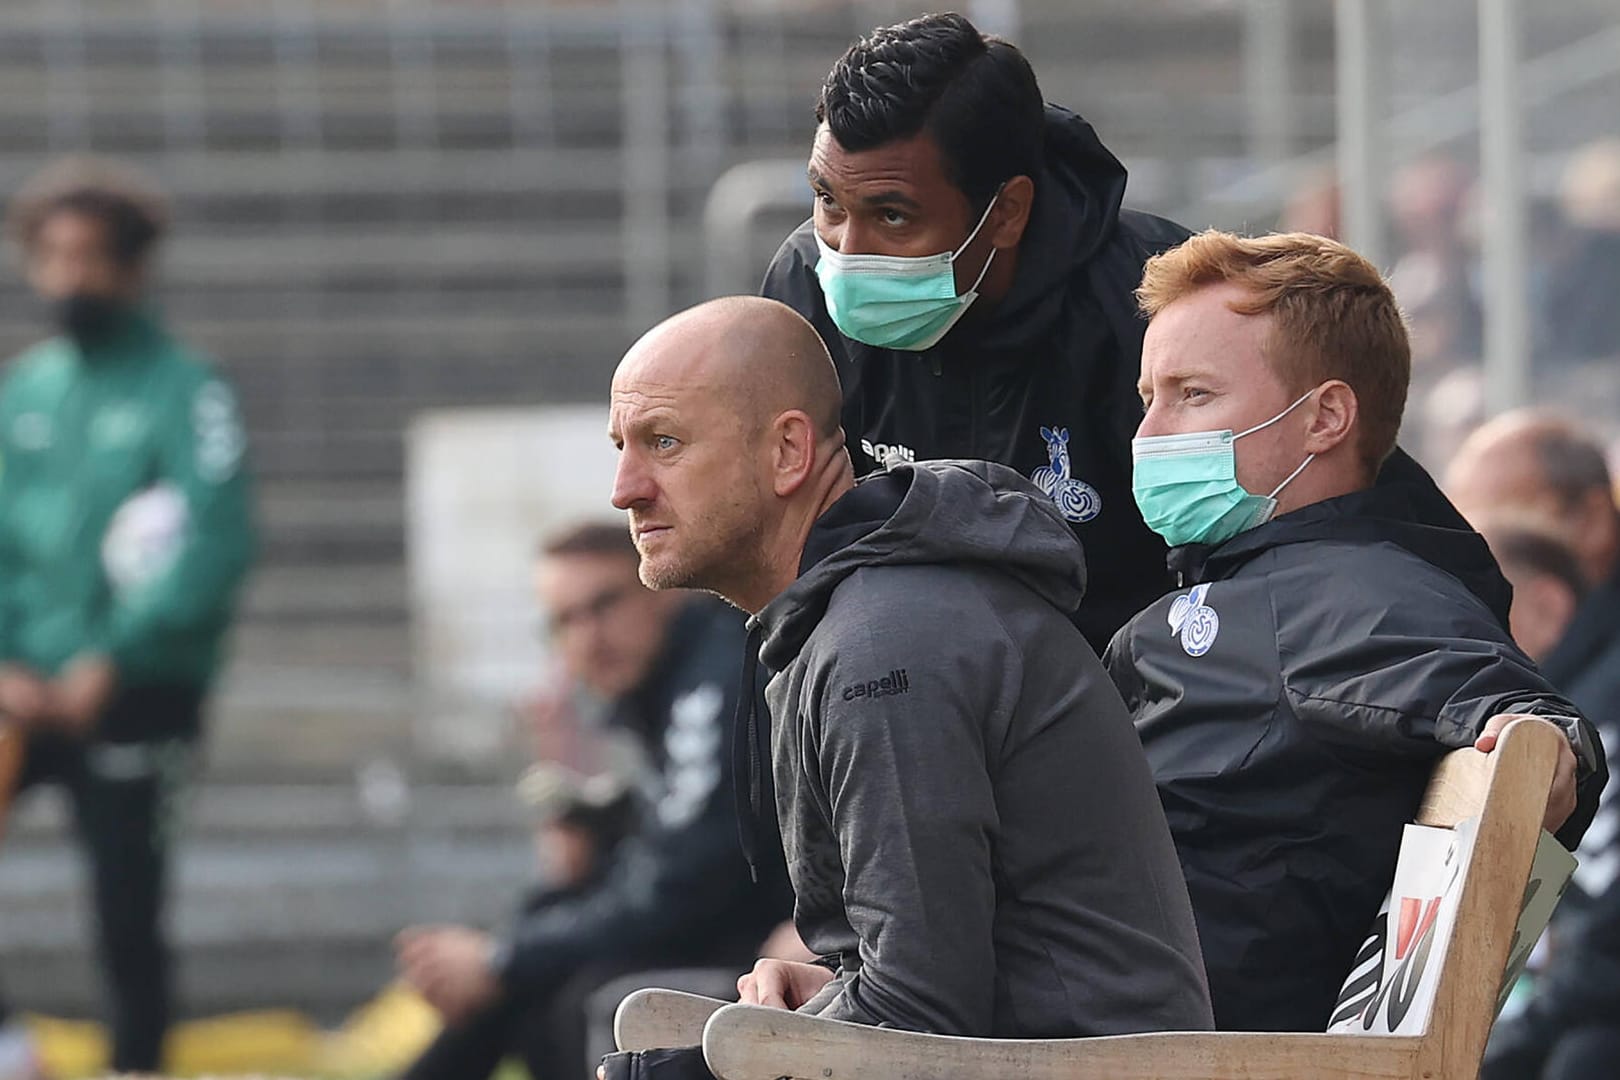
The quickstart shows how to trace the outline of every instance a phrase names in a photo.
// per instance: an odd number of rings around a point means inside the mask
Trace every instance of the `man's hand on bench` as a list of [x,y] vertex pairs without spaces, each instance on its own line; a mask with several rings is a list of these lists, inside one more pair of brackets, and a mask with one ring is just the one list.
[[814,997],[833,977],[833,971],[819,965],[774,959],[760,959],[752,971],[738,978],[738,989],[741,1003],[796,1010]]
[[[1549,795],[1543,825],[1547,832],[1556,832],[1575,810],[1577,804],[1576,785],[1576,759],[1573,750],[1566,740],[1562,746]],[[1536,718],[1523,714],[1501,714],[1490,719],[1474,744],[1476,749],[1488,753],[1495,748],[1501,731],[1512,721],[1524,718]]]

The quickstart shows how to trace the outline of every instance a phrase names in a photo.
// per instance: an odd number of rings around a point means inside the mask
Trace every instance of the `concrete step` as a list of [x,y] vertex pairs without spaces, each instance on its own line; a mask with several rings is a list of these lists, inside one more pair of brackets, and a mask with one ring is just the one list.
[[[331,1020],[370,995],[391,973],[390,938],[403,926],[426,921],[499,925],[535,873],[524,816],[505,785],[422,786],[411,790],[409,818],[400,824],[382,824],[353,786],[228,786],[208,783],[199,791],[177,851],[170,916],[171,935],[179,953],[181,994],[209,1012],[274,1005],[299,1007]],[[14,830],[0,859],[0,959],[9,996],[18,1007],[69,1015],[93,1015],[100,1000],[89,943],[89,912],[81,862],[67,832],[63,803],[44,791],[20,804]]]
[[[242,599],[239,618],[261,624],[296,623],[313,620],[328,622],[362,622],[406,619],[409,613],[405,567],[397,562],[332,567],[324,564],[273,564],[257,567]],[[346,496],[339,492],[320,492],[313,503],[307,494],[283,493],[273,519],[279,526],[295,520],[300,513],[310,514],[306,527],[323,527],[332,523],[326,511],[341,512]],[[263,518],[271,520],[271,492],[262,492],[260,505]],[[380,497],[368,491],[352,496],[359,505]],[[397,518],[398,490],[388,494]],[[324,508],[318,515],[311,512],[316,505]]]

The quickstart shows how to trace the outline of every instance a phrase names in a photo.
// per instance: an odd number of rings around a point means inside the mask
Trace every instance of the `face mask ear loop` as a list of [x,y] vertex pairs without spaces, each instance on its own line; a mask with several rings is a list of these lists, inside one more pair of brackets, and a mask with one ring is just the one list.
[[1237,434],[1233,436],[1234,440],[1241,438],[1277,423],[1288,415],[1314,393],[1316,388],[1312,388],[1284,410],[1272,418]]
[[952,262],[971,244],[981,230],[994,206],[1005,183],[1004,181],[996,190],[978,222],[966,240],[951,255]]
[[972,293],[976,292],[979,286],[986,276],[995,256],[997,249],[992,248],[990,255],[985,264],[978,277],[967,292]]
[[1286,478],[1280,483],[1268,497],[1274,500],[1293,480],[1299,476],[1314,459],[1316,454],[1312,453]]

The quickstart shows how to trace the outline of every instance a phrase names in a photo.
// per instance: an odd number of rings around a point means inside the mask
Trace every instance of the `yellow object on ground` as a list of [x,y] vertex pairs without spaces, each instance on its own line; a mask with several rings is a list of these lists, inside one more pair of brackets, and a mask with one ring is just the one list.
[[[338,1080],[371,1080],[396,1073],[415,1059],[440,1030],[437,1013],[413,992],[395,983],[353,1013],[338,1031],[324,1032],[304,1014],[291,1010],[262,1010],[182,1022],[171,1030],[167,1049],[170,1068],[175,1076],[281,1075]],[[25,1019],[37,1043],[40,1057],[53,1080],[70,1080],[101,1075],[107,1068],[110,1043],[100,1023],[30,1016]]]

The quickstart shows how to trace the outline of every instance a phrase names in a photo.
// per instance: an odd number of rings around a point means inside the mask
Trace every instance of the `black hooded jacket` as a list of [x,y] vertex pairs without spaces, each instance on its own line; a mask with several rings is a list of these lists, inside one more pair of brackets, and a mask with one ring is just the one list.
[[1127,172],[1082,118],[1052,105],[1047,114],[1046,158],[1010,292],[990,311],[971,310],[933,349],[916,352],[872,348],[841,335],[828,313],[815,272],[818,257],[812,223],[807,222],[786,239],[767,272],[761,293],[791,305],[815,326],[835,359],[844,392],[843,425],[858,475],[903,461],[951,458],[990,460],[1013,467],[1056,498],[1096,573],[1075,621],[1099,652],[1124,620],[1168,589],[1163,542],[1144,525],[1131,493],[1131,439],[1142,415],[1136,387],[1144,328],[1133,297],[1147,258],[1187,238],[1185,229],[1157,217],[1122,209]]
[[744,963],[774,926],[789,914],[785,895],[771,873],[755,885],[738,848],[733,791],[727,761],[727,724],[736,707],[745,630],[738,613],[716,600],[698,597],[688,602],[670,624],[661,653],[643,682],[615,704],[613,722],[648,739],[659,778],[657,800],[643,808],[642,827],[614,848],[601,877],[592,886],[527,908],[510,926],[498,945],[494,967],[508,993],[527,998],[548,993],[587,964],[639,964],[651,967]]
[[1391,882],[1403,827],[1414,816],[1434,761],[1448,750],[1470,745],[1490,718],[1505,711],[1546,716],[1569,732],[1581,765],[1579,807],[1558,837],[1573,848],[1592,816],[1606,772],[1595,732],[1512,643],[1505,628],[1510,592],[1487,549],[1420,467],[1399,452],[1370,489],[1300,508],[1214,548],[1180,548],[1171,553],[1187,586],[1153,604],[1120,630],[1105,661],[1137,723],[1188,881],[1219,1029],[1323,1031],[1342,982]]

